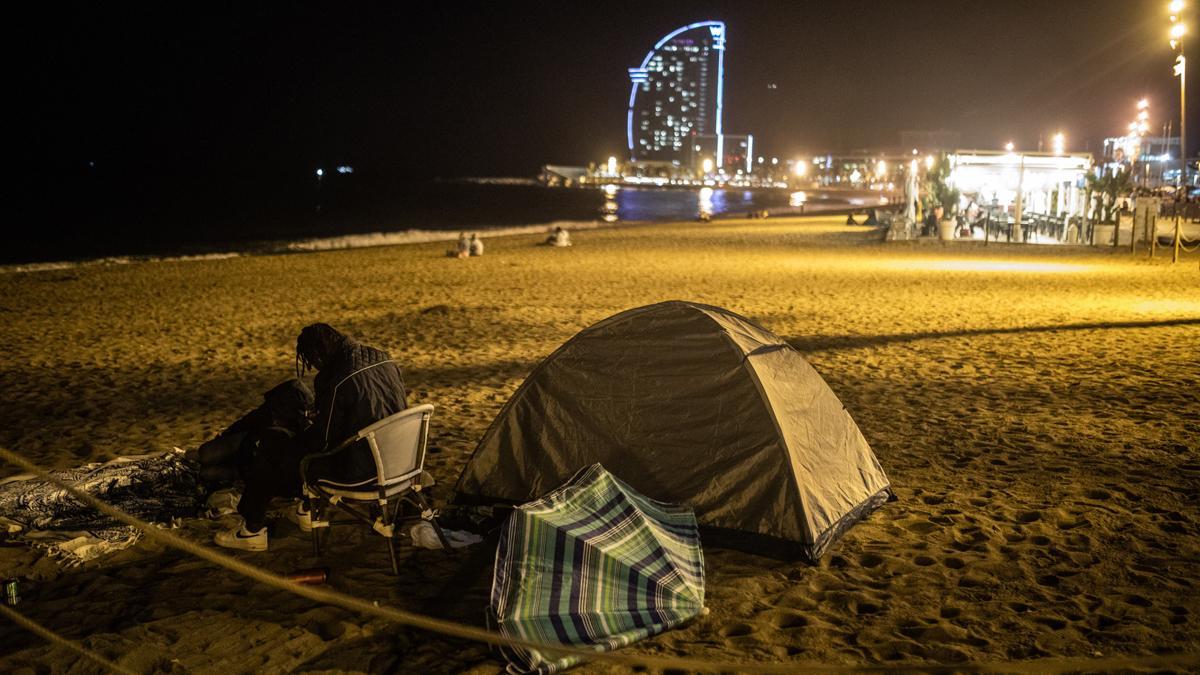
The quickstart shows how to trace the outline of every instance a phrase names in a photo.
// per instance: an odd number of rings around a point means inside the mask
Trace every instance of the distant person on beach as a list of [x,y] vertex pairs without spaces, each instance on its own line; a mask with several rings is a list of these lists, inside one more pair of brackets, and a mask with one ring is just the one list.
[[938,205],[928,211],[922,232],[923,236],[936,236],[938,231],[938,224],[944,212],[943,206]]
[[470,243],[465,232],[461,232],[455,249],[447,251],[447,257],[464,258],[469,257],[470,253]]
[[[254,551],[266,551],[269,544],[265,513],[273,497],[296,498],[301,496],[300,464],[306,455],[326,452],[370,424],[406,408],[406,393],[400,369],[387,353],[364,345],[323,323],[317,323],[304,328],[296,340],[297,374],[302,377],[308,370],[317,370],[314,380],[315,398],[312,411],[313,423],[299,433],[278,433],[250,448],[242,472],[246,486],[236,509],[243,519],[241,527],[217,533],[214,539],[219,546]],[[308,465],[308,479],[327,479],[349,486],[373,482],[377,475],[373,455],[364,440],[332,456],[315,458]],[[308,513],[296,507],[287,515],[304,529],[308,521]]]
[[482,256],[484,253],[484,245],[482,239],[479,238],[477,234],[472,233],[469,243],[469,256]]
[[971,200],[966,210],[966,218],[969,223],[974,223],[979,219],[981,210],[979,205],[973,200]]
[[569,232],[560,226],[556,226],[554,231],[547,237],[544,243],[551,246],[558,247],[568,247],[572,245]]
[[858,224],[854,217],[852,213],[847,215],[847,219],[845,224],[848,225],[856,225]]

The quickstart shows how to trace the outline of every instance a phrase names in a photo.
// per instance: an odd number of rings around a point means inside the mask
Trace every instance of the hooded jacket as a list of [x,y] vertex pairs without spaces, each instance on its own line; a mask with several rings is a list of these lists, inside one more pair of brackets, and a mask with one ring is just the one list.
[[[406,392],[400,370],[386,352],[363,345],[348,337],[343,337],[316,375],[314,382],[317,416],[313,424],[304,434],[303,441],[308,452],[326,452],[368,425],[406,408]],[[376,475],[375,463],[367,441],[360,441],[332,459],[336,460],[324,477],[342,483],[355,483],[373,479]]]

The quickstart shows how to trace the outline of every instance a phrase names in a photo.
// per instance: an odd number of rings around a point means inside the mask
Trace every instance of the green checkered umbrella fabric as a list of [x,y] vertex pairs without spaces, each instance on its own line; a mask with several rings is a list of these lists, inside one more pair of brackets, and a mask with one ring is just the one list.
[[[605,470],[599,463],[582,470],[564,485],[540,499],[517,507],[510,517],[498,544],[490,609],[503,635],[548,645],[563,644],[606,652],[677,626],[700,614],[704,607],[704,568],[695,515],[690,508],[658,502],[644,497]],[[554,673],[576,664],[578,657],[557,658],[551,650],[508,650],[511,672]]]

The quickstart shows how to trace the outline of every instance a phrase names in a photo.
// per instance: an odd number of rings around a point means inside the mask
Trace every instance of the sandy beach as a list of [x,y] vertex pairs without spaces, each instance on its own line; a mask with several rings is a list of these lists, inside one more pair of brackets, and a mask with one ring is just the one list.
[[[448,260],[443,242],[338,251],[77,267],[0,276],[0,444],[46,467],[62,468],[123,455],[197,446],[260,401],[262,391],[293,374],[295,336],[304,325],[322,320],[392,354],[403,363],[411,402],[436,405],[428,465],[443,500],[486,427],[532,367],[578,330],[624,309],[675,298],[728,307],[787,339],[825,377],[869,440],[899,497],[858,525],[817,565],[706,546],[708,616],[625,651],[728,661],[852,665],[996,662],[1051,657],[1111,657],[1200,652],[1200,256],[1175,265],[1122,251],[1045,246],[881,242],[878,232],[827,217],[627,227],[577,232],[573,249],[536,246],[543,234],[489,239],[482,259]],[[0,577],[26,576],[21,613],[138,672],[502,672],[504,663],[485,646],[395,626],[260,586],[183,553],[145,542],[78,569],[65,569],[27,546],[0,547]],[[482,626],[494,551],[485,544],[452,553],[404,548],[400,579],[389,576],[386,547],[378,537],[346,527],[335,531],[323,563],[331,567],[330,587],[380,603]],[[1,620],[0,671],[93,673],[95,665]],[[280,518],[268,554],[237,554],[278,573],[315,565],[308,536]],[[197,518],[177,531],[200,543],[229,525]],[[620,672],[617,667],[590,663],[572,672]]]

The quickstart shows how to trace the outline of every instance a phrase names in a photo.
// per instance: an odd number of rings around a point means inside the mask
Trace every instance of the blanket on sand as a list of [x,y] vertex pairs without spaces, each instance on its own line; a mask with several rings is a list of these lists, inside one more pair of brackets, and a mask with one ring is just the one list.
[[[9,538],[20,539],[44,549],[70,567],[130,546],[139,539],[139,531],[107,516],[74,498],[65,490],[48,481],[29,474],[0,479],[0,529],[7,532]],[[203,505],[204,493],[194,466],[185,461],[183,451],[175,450],[169,452],[120,457],[110,461],[50,472],[53,477],[151,523],[170,525],[178,518],[196,516]]]

